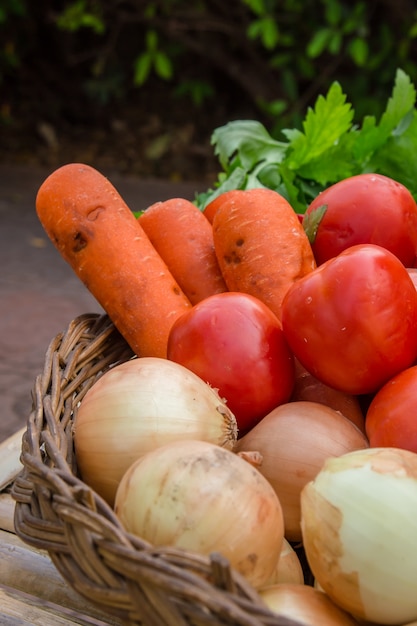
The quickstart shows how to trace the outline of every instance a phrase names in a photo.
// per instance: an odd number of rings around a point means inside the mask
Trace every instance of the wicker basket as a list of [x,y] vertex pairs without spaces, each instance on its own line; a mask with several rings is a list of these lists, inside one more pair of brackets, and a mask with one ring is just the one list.
[[132,625],[157,626],[213,625],[256,626],[297,626],[298,622],[278,617],[263,607],[257,594],[221,555],[215,554],[208,558],[172,548],[157,548],[125,532],[112,510],[97,494],[78,478],[72,439],[72,425],[77,405],[91,385],[111,366],[131,358],[132,352],[106,315],[87,314],[74,319],[67,329],[52,341],[46,354],[44,370],[37,378],[33,390],[33,409],[29,417],[22,444],[23,471],[14,484],[12,494],[16,502],[15,515],[15,532],[30,545],[47,550],[58,571],[75,590],[120,623]]

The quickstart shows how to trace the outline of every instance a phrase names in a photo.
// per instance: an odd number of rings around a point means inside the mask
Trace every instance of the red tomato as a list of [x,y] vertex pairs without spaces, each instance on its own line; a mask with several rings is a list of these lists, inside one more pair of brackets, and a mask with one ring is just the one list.
[[407,268],[407,270],[414,285],[417,290],[417,268]]
[[407,270],[394,254],[381,247],[370,244],[353,246],[320,266],[293,284],[284,298],[282,312],[282,325],[288,343],[294,354],[309,372],[329,386],[351,394],[374,393],[391,377],[413,364],[417,355],[417,292]]
[[256,298],[247,294],[235,292],[226,292],[208,297],[180,317],[173,325],[168,342],[168,358],[187,367],[219,391],[220,396],[225,398],[230,409],[234,413],[241,434],[247,431],[276,406],[290,399],[295,380],[294,359],[285,339],[280,321],[265,304]]
[[413,366],[402,371],[386,383],[375,395],[368,409],[366,416],[366,433],[372,447],[395,447],[417,452],[417,366]]
[[365,243],[380,245],[395,254],[405,266],[414,267],[417,254],[417,205],[410,191],[401,184],[388,177],[377,174],[361,174],[341,181],[331,186],[318,195],[309,206],[302,224],[309,237],[315,258],[318,265],[335,256],[350,246]]

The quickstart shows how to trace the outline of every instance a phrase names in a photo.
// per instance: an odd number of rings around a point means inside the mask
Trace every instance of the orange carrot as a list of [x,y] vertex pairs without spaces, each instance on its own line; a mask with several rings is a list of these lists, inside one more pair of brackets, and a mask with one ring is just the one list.
[[222,202],[216,211],[213,222],[213,234],[216,253],[222,273],[229,290],[246,292],[261,299],[280,319],[282,302],[287,290],[294,282],[314,269],[316,265],[309,241],[295,212],[289,203],[277,192],[264,188],[257,188],[246,190],[242,190]]
[[145,212],[140,215],[139,222],[155,248],[167,265],[176,280],[193,305],[211,295],[227,291],[214,249],[213,234],[212,228],[201,212],[191,201],[181,198],[173,198],[162,202],[158,202],[147,208]]
[[57,169],[41,185],[36,198],[36,210],[44,229],[63,257],[101,305],[134,352],[141,356],[151,356],[166,357],[166,351],[168,336],[173,323],[180,315],[191,308],[191,304],[154,248],[135,217],[110,181],[89,165],[73,163]]
[[229,190],[222,193],[209,202],[205,207],[202,213],[211,224],[213,223],[214,216],[220,206],[226,201],[233,201],[234,198],[239,199],[240,195],[240,190]]

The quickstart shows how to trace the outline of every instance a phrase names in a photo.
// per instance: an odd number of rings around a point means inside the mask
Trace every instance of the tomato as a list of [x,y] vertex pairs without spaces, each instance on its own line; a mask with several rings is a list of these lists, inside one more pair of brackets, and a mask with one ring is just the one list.
[[350,246],[365,243],[372,243],[386,248],[398,257],[405,266],[414,267],[417,254],[417,205],[410,191],[404,186],[391,178],[377,174],[361,174],[343,180],[327,188],[314,199],[307,209],[303,223],[304,228],[308,235],[318,265],[335,256]]
[[283,300],[282,313],[282,323],[285,336],[294,354],[311,374],[329,386],[351,394],[364,394],[376,392],[391,377],[413,364],[417,355],[417,292],[407,270],[395,255],[382,247],[370,244],[363,244],[350,248],[324,263],[292,285]]
[[407,270],[414,285],[417,290],[417,268],[407,268]]
[[290,399],[295,380],[294,359],[285,339],[280,321],[264,303],[250,295],[237,292],[226,292],[208,297],[181,316],[173,325],[168,340],[168,358],[187,367],[219,391],[220,396],[226,399],[228,406],[236,418],[240,434],[247,431],[276,406]]
[[417,367],[415,365],[402,371],[386,383],[375,395],[369,406],[366,416],[366,433],[372,447],[395,447],[417,452]]

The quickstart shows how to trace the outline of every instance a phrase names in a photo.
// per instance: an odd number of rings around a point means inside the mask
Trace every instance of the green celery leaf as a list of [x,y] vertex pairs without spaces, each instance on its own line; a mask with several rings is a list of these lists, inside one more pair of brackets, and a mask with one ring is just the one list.
[[357,137],[357,141],[354,150],[355,157],[364,169],[369,166],[368,163],[372,158],[373,154],[383,146],[392,134],[400,135],[406,131],[408,126],[412,120],[412,115],[416,99],[416,91],[408,76],[401,70],[397,70],[395,81],[391,97],[389,99],[385,110],[378,125],[377,126],[374,116],[368,116],[364,118],[361,130]]
[[256,172],[257,177],[261,184],[268,188],[276,190],[282,186],[282,178],[279,171],[277,164],[269,163],[266,164],[262,163],[260,168]]
[[354,111],[339,83],[335,81],[330,87],[326,96],[319,96],[314,106],[308,110],[301,130],[294,128],[282,130],[285,141],[275,141],[261,123],[254,120],[241,120],[233,121],[215,130],[212,136],[212,145],[223,169],[214,187],[196,197],[196,204],[201,208],[221,193],[230,189],[243,189],[263,186],[276,190],[286,198],[297,212],[303,213],[314,198],[327,186],[347,177],[364,172],[376,172],[390,176],[407,186],[417,200],[417,178],[415,174],[417,155],[417,131],[416,90],[410,79],[402,70],[397,69],[393,90],[379,123],[372,114],[365,116],[361,124],[353,125]]
[[286,132],[286,136],[292,139],[290,145],[290,150],[287,160],[287,165],[292,169],[296,170],[306,163],[315,159],[334,146],[351,127],[354,112],[350,103],[346,103],[346,97],[339,83],[334,81],[325,97],[319,96],[313,109],[309,107],[303,126],[303,132]]
[[298,212],[303,213],[305,212],[308,206],[315,198],[325,187],[312,180],[305,180],[301,178],[297,178],[295,182],[296,182],[299,192],[299,196],[301,204]]
[[303,137],[303,133],[298,129],[296,128],[292,128],[294,129],[283,129],[281,132],[286,136],[290,143],[295,143],[298,139],[299,137]]
[[215,130],[212,136],[212,144],[215,145],[215,153],[218,157],[221,164],[225,171],[229,171],[231,165],[234,159],[238,159],[243,168],[249,171],[258,163],[263,160],[279,163],[285,156],[287,148],[287,143],[279,142],[273,139],[264,126],[259,122],[252,120],[237,120],[229,123]]
[[283,182],[284,187],[279,191],[286,198],[293,208],[296,213],[304,213],[308,204],[305,200],[303,191],[297,181],[295,173],[287,168],[284,163],[280,167],[280,172]]
[[256,172],[249,172],[246,178],[245,182],[244,189],[260,188],[265,187],[265,186],[258,177],[258,176]]
[[354,130],[341,136],[338,142],[323,153],[299,167],[297,173],[302,178],[315,181],[323,186],[332,184],[342,179],[353,175],[359,172],[357,164],[353,157],[353,151],[357,138],[357,131]]
[[376,123],[376,118],[373,116],[365,116],[362,127],[357,135],[356,142],[353,148],[353,153],[354,157],[361,167],[366,167],[367,162],[380,142],[380,133]]
[[386,109],[381,118],[380,125],[380,129],[385,132],[387,136],[399,126],[404,118],[414,107],[416,100],[416,90],[409,77],[400,69],[396,73],[395,83],[392,94],[388,101]]
[[417,111],[413,110],[412,120],[407,129],[400,135],[392,134],[380,149],[376,151],[369,163],[368,170],[377,172],[393,178],[407,187],[417,200],[417,180],[416,173],[417,151]]

